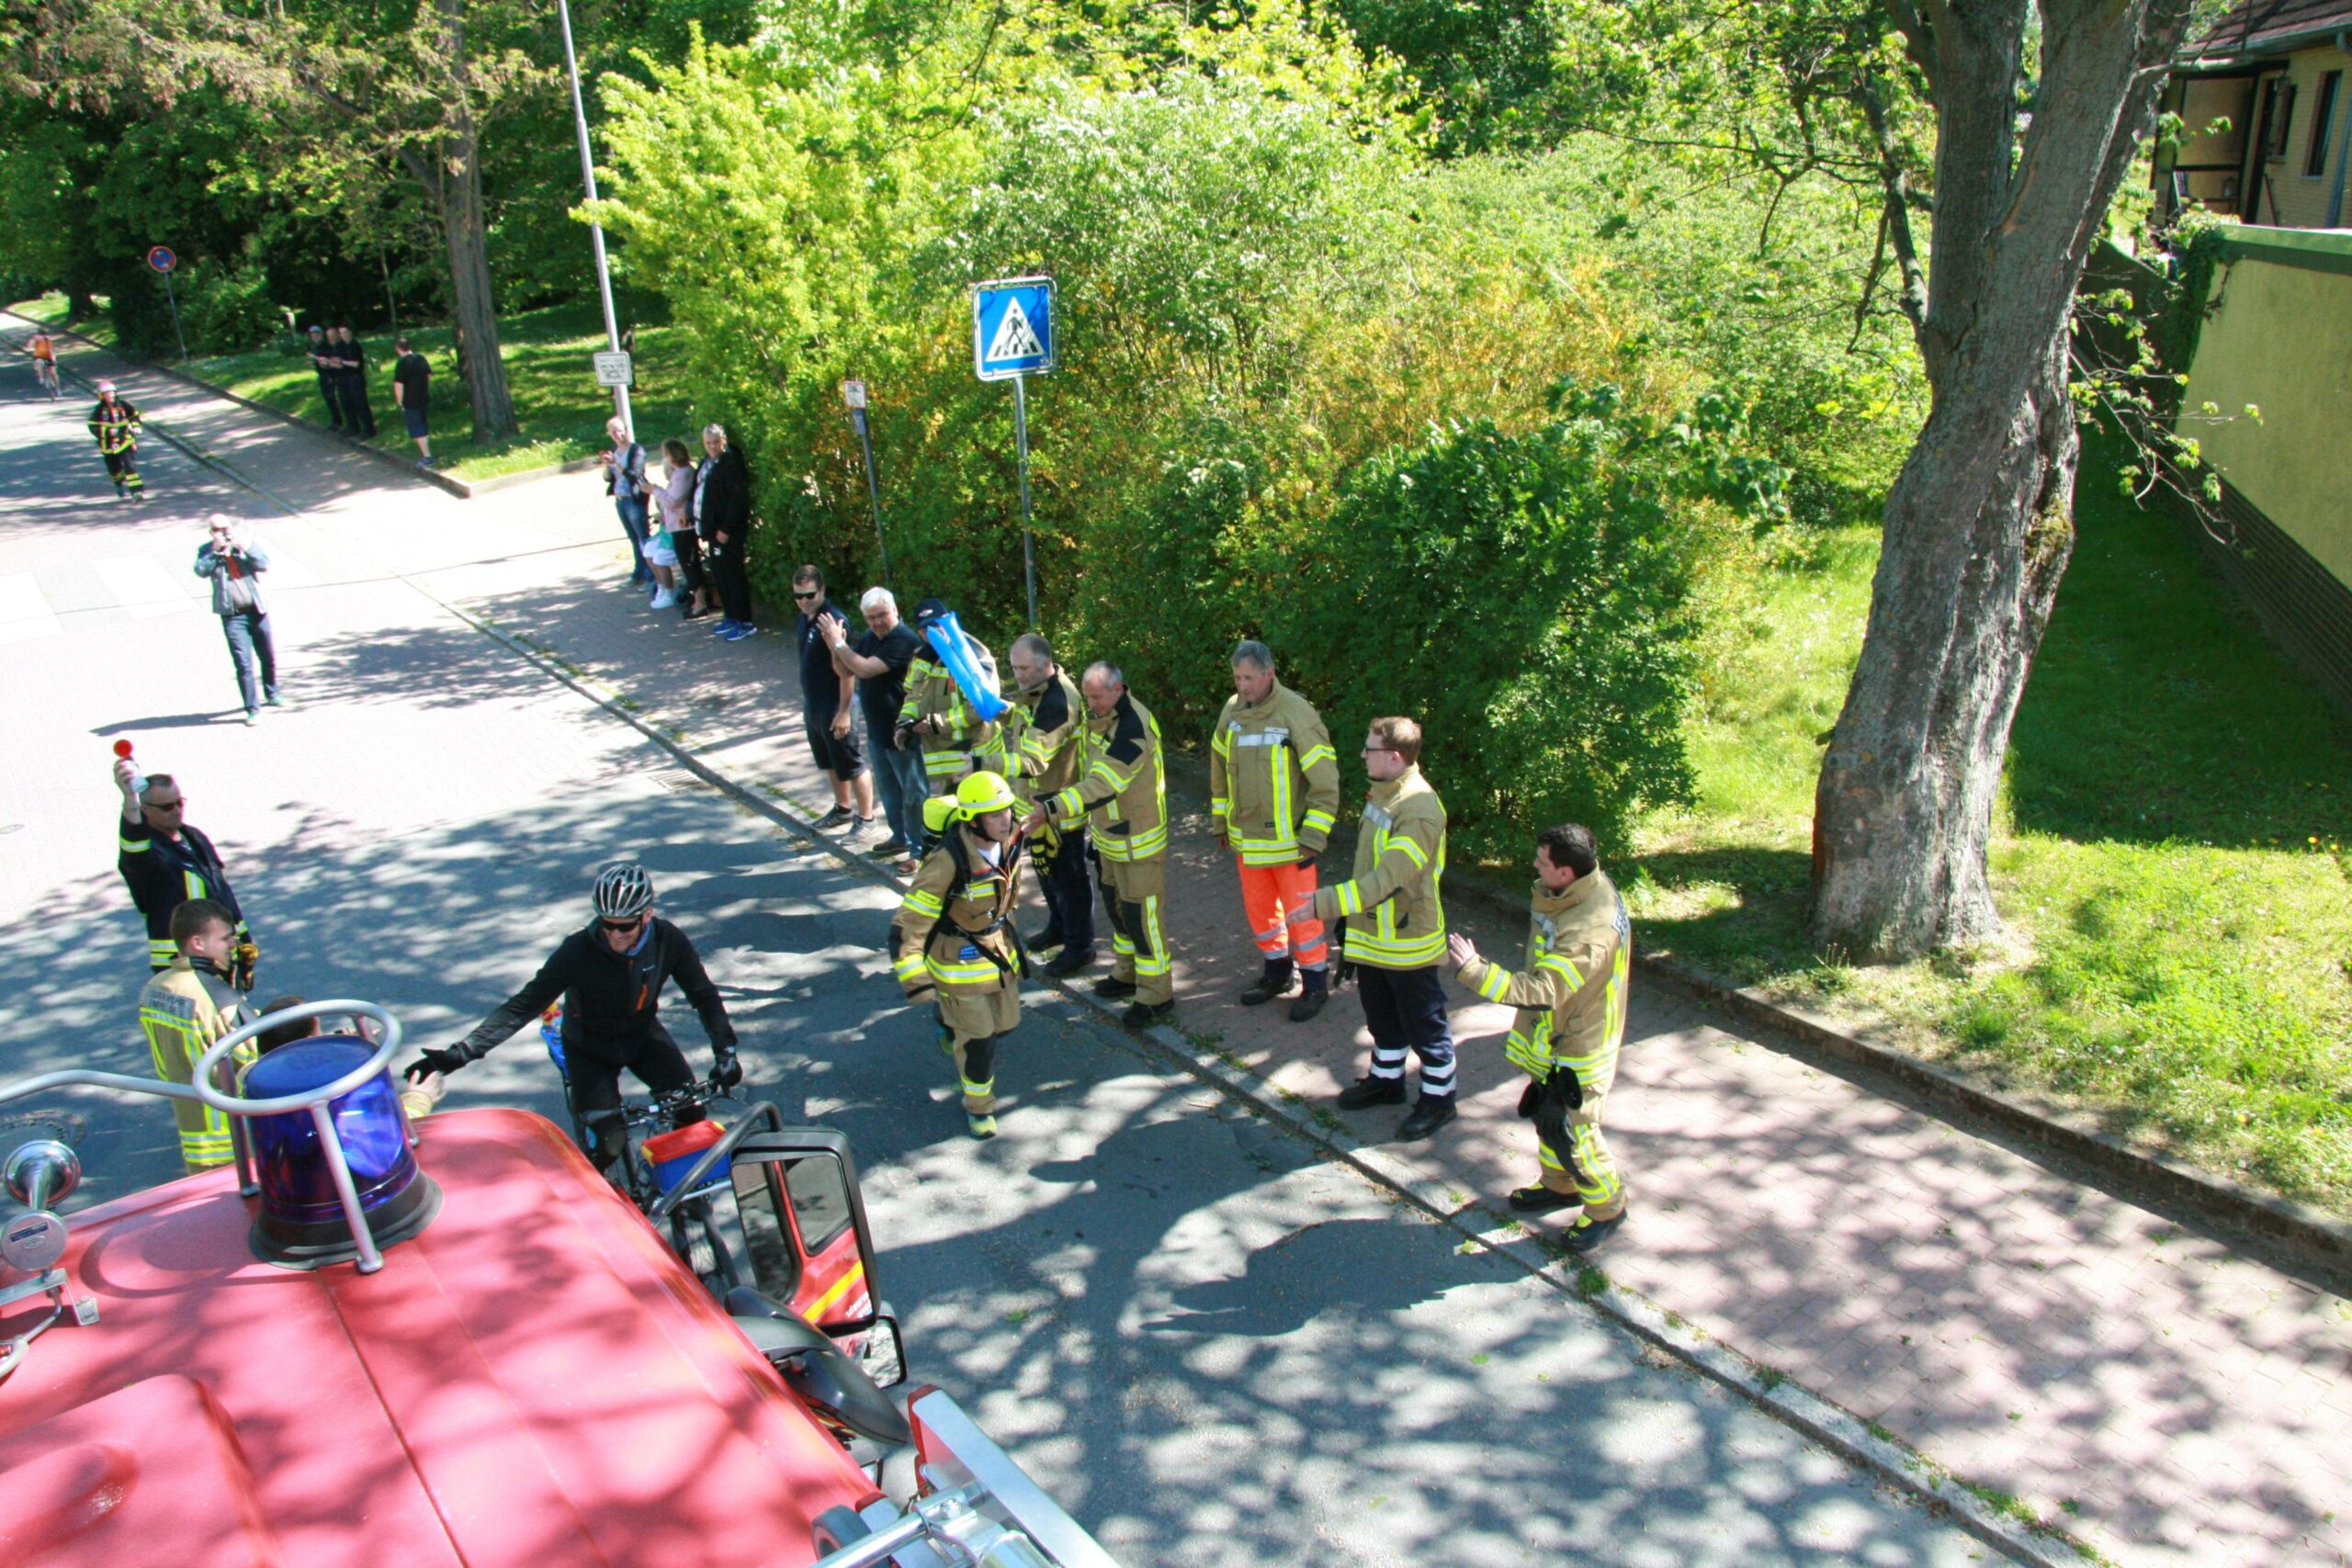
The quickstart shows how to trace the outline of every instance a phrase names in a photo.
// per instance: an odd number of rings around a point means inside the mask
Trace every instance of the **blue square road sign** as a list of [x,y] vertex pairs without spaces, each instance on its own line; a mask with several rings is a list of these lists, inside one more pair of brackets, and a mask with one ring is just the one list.
[[1044,276],[990,281],[975,286],[973,299],[975,374],[984,382],[1049,372],[1054,365],[1053,280]]

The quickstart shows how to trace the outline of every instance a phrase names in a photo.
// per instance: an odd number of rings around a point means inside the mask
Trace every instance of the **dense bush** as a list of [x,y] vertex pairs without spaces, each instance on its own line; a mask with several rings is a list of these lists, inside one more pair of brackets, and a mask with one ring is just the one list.
[[191,351],[214,355],[237,353],[263,345],[283,331],[283,318],[272,301],[267,274],[260,265],[248,262],[201,264],[186,274],[181,308]]

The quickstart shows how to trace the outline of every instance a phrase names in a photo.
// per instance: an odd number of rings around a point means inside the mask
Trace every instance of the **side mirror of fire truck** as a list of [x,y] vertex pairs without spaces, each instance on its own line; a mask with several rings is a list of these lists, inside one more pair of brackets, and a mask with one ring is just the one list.
[[[841,1133],[821,1127],[785,1127],[749,1135],[732,1152],[729,1170],[752,1284],[759,1292],[857,1353],[886,1318],[874,1287],[874,1248],[850,1145]],[[893,1356],[870,1358],[878,1371]]]

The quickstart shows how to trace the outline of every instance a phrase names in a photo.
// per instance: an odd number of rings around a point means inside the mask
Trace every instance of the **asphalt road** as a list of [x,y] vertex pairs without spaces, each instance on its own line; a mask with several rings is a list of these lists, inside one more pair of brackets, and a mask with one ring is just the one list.
[[[261,989],[381,1000],[423,1043],[447,1041],[501,999],[585,912],[594,868],[626,852],[647,862],[666,912],[700,943],[742,1032],[754,1088],[790,1115],[841,1127],[861,1156],[885,1292],[902,1313],[914,1373],[948,1389],[1125,1562],[1183,1564],[1965,1562],[1991,1551],[1510,1268],[1045,992],[1000,1064],[1003,1135],[984,1145],[966,1138],[947,1066],[896,995],[880,946],[892,899],[714,792],[682,783],[673,759],[480,635],[315,520],[284,518],[154,438],[144,448],[156,501],[118,505],[81,426],[82,401],[38,402],[22,362],[0,368],[0,700],[7,740],[0,813],[0,1075],[76,1063],[144,1072],[132,1001],[145,976],[140,934],[113,871],[109,741],[130,735],[148,768],[178,773],[195,820],[220,840],[266,955]],[[187,565],[213,507],[254,519],[279,557],[269,581],[291,709],[243,728],[226,650]],[[175,1174],[169,1113],[159,1104],[79,1095],[41,1111],[78,1123],[92,1202]],[[528,1035],[455,1078],[451,1101],[560,1110],[552,1068]],[[704,1061],[690,1010],[673,1005],[673,1027]]]

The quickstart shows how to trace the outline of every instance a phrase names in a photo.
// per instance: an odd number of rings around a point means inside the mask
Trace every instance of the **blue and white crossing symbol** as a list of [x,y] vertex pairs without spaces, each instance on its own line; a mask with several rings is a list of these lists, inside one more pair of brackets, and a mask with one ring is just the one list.
[[981,283],[975,288],[973,299],[975,375],[985,382],[1047,373],[1054,367],[1053,280],[1046,277],[1026,277]]

